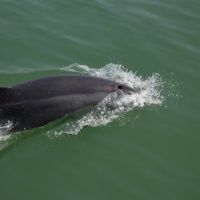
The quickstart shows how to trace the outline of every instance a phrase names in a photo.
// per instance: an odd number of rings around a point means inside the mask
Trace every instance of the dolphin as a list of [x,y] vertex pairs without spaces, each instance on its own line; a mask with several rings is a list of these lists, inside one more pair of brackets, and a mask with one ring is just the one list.
[[60,75],[56,76],[50,76],[37,79],[7,87],[0,87],[0,124],[5,124],[12,121],[13,126],[11,127],[11,131],[21,131],[43,126],[48,123],[49,123],[66,115],[87,107],[96,105],[100,102],[110,93],[120,90],[126,94],[131,94],[136,92],[133,88],[113,81],[97,77],[86,75]]

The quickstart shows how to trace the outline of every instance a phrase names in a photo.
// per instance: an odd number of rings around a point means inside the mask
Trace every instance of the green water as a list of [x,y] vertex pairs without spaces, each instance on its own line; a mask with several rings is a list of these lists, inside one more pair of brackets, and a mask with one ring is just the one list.
[[132,199],[153,199],[196,200],[200,199],[200,116],[199,112],[200,60],[200,2],[196,0],[159,0],[149,1],[123,0],[109,0],[39,1],[26,0],[21,1],[4,0],[0,1],[0,85],[12,85],[33,78],[55,74],[64,73],[60,68],[76,63],[96,68],[100,68],[111,62],[119,64],[145,78],[153,73],[159,73],[167,84],[177,85],[171,91],[175,97],[164,96],[166,99],[161,106],[148,106],[134,109],[124,115],[124,124],[116,120],[106,126],[86,127],[77,135],[71,136],[49,137],[46,131],[55,128],[53,124],[41,129],[36,129],[17,136],[11,142],[5,141],[0,143],[0,199],[6,200],[17,199]]

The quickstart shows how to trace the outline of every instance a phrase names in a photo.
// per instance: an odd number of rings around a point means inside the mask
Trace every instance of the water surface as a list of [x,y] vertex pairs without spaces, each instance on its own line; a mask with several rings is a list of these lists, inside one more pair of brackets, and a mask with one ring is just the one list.
[[137,106],[105,124],[100,124],[95,127],[88,126],[80,130],[77,135],[68,135],[65,128],[61,128],[63,132],[58,136],[49,133],[58,130],[60,121],[41,128],[19,134],[8,140],[0,141],[0,191],[1,199],[103,199],[181,199],[200,199],[200,169],[199,125],[200,117],[199,113],[200,57],[200,23],[200,2],[196,0],[187,1],[183,0],[156,0],[152,1],[116,0],[62,1],[11,1],[0,1],[0,85],[12,85],[34,78],[56,74],[73,73],[63,69],[78,63],[79,71],[81,66],[86,66],[90,69],[101,70],[111,62],[116,66],[122,65],[129,74],[135,74],[144,81],[156,74],[161,78],[163,88],[159,88],[164,99],[161,104],[151,104],[144,106]]

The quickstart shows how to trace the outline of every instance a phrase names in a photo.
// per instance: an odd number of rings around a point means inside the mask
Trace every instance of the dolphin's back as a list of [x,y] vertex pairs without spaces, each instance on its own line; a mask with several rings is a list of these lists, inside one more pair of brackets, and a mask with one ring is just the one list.
[[12,92],[15,96],[15,100],[18,99],[25,101],[23,100],[38,100],[61,96],[65,95],[80,94],[92,94],[100,92],[107,93],[112,92],[113,88],[112,88],[108,86],[112,86],[114,82],[100,78],[90,76],[82,75],[61,75],[59,76],[53,76],[35,80],[20,84],[11,87]]

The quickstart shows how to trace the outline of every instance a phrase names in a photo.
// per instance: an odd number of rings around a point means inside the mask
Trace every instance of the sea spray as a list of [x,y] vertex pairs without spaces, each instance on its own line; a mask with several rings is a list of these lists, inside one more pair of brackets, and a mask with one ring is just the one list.
[[79,133],[83,127],[88,126],[95,127],[105,125],[111,122],[116,119],[118,119],[122,116],[127,112],[132,110],[137,107],[143,107],[147,105],[162,105],[165,98],[161,93],[164,84],[161,77],[158,73],[155,73],[145,79],[135,73],[124,68],[124,66],[118,64],[114,64],[110,63],[99,69],[89,67],[85,65],[73,64],[69,66],[61,68],[61,70],[69,72],[85,74],[99,77],[122,83],[131,87],[137,90],[139,92],[130,95],[124,94],[117,91],[110,94],[91,111],[85,114],[80,118],[69,122],[67,121],[63,124],[55,129],[49,131],[49,135],[57,135],[70,134],[74,135]]

